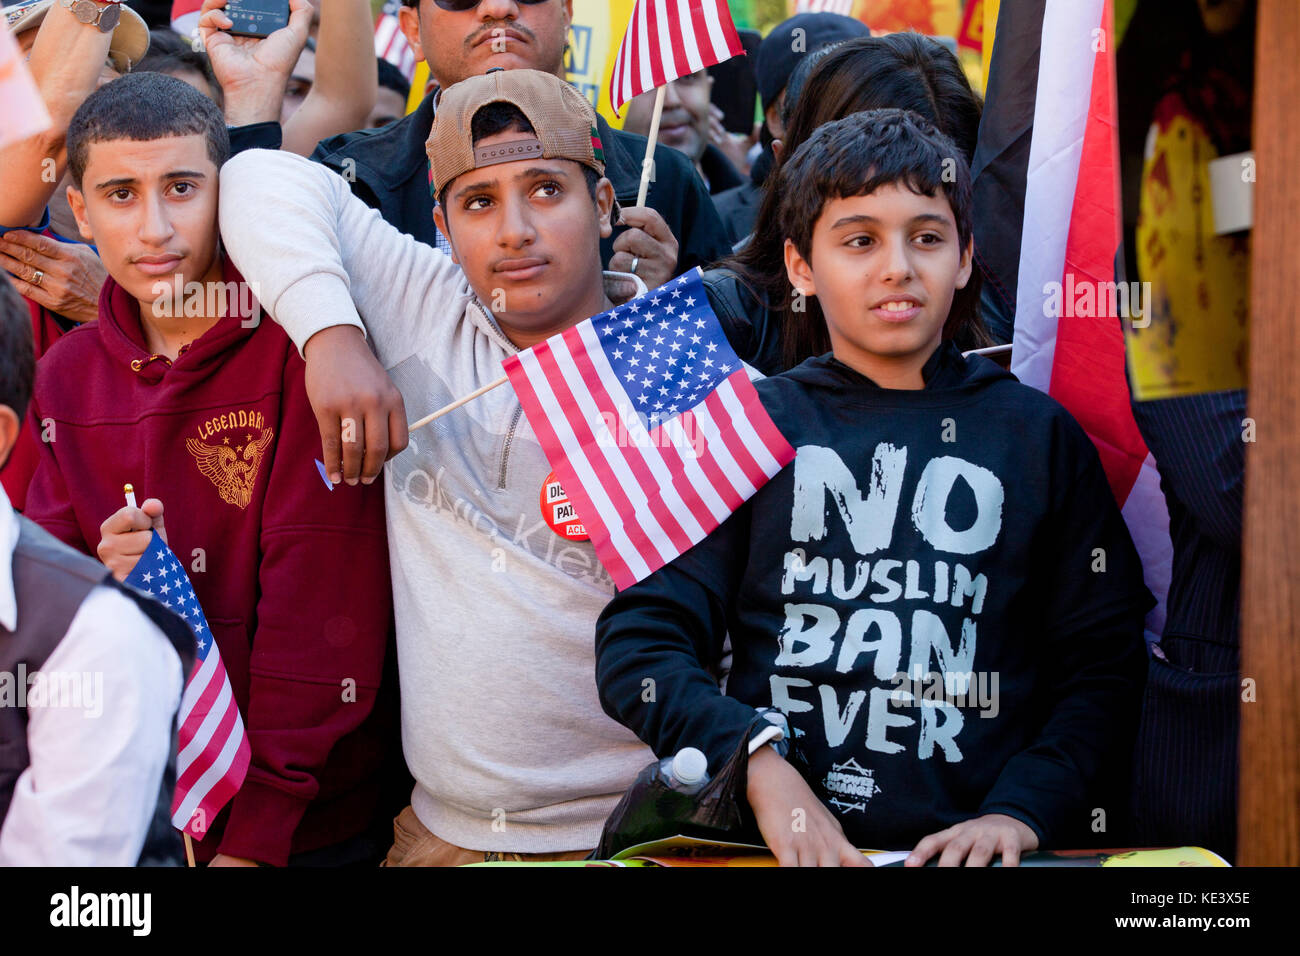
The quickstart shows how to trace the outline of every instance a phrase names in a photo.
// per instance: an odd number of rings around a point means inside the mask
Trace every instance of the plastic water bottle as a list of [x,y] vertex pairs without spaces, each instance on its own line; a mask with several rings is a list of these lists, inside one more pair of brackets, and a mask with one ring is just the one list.
[[693,747],[687,747],[680,750],[675,756],[661,760],[658,768],[660,778],[668,788],[685,795],[694,795],[704,788],[710,780],[707,771],[707,759],[704,753]]
[[607,859],[629,847],[681,833],[683,827],[706,823],[717,812],[718,794],[702,794],[709,782],[706,755],[697,748],[687,746],[674,755],[645,765],[606,821],[597,850],[597,858]]

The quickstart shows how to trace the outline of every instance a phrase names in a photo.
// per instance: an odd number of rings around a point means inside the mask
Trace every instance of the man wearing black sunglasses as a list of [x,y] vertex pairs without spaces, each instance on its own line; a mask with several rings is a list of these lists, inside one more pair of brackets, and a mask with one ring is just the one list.
[[[428,244],[447,250],[433,223],[425,146],[441,89],[494,68],[530,68],[565,78],[565,58],[573,0],[405,0],[399,15],[401,27],[420,59],[427,60],[436,87],[412,114],[384,129],[353,132],[321,141],[312,157],[343,174],[359,197],[380,211],[387,221]],[[671,148],[656,147],[654,176],[644,208],[634,206],[646,147],[643,137],[613,129],[600,117],[598,133],[606,149],[607,171],[622,211],[622,222],[602,244],[602,255],[608,269],[637,273],[650,287],[728,253],[727,233],[698,175]]]

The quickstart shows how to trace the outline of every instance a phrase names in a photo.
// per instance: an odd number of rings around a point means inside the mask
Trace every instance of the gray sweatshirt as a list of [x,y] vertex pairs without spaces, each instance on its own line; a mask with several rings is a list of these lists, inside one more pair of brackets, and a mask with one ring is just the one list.
[[[600,707],[594,676],[594,624],[615,589],[590,543],[562,539],[541,519],[540,491],[551,469],[511,387],[503,385],[411,435],[408,448],[386,464],[386,509],[396,620],[404,754],[416,782],[411,804],[422,823],[443,840],[478,851],[549,852],[595,847],[604,820],[637,772],[654,758],[651,751]],[[502,376],[502,360],[516,351],[451,258],[401,232],[353,195],[344,180],[325,167],[288,152],[251,150],[230,159],[221,170],[220,221],[224,247],[267,311],[301,349],[315,332],[338,324],[362,327],[414,420]],[[646,290],[637,276],[606,272],[606,289],[616,303]],[[310,461],[304,461],[303,482],[319,480]]]

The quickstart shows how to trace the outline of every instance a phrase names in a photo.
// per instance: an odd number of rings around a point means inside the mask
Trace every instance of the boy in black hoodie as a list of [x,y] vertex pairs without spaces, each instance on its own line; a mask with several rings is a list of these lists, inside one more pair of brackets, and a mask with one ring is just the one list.
[[[1092,442],[1063,407],[981,357],[964,358],[951,341],[969,317],[953,300],[971,276],[970,172],[952,142],[912,113],[878,109],[824,125],[778,171],[789,280],[808,308],[792,311],[788,335],[824,335],[831,352],[756,385],[769,413],[798,456],[708,539],[610,602],[597,624],[597,678],[603,706],[664,757],[687,745],[703,749],[715,774],[734,750],[760,707],[775,707],[789,719],[793,764],[767,728],[751,732],[746,797],[755,824],[781,864],[859,865],[853,846],[912,850],[907,864],[1017,863],[1023,850],[1113,840],[1118,804],[1102,765],[1128,765],[1146,668],[1142,621],[1153,601]],[[725,697],[709,673],[730,633],[734,656]]]

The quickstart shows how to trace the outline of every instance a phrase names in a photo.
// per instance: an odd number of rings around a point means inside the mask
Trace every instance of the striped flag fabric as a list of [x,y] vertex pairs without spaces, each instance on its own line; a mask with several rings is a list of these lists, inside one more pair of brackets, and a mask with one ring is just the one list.
[[633,10],[610,76],[609,89],[611,108],[618,116],[623,105],[636,96],[743,53],[744,49],[726,3],[721,0],[637,0]]
[[382,9],[376,20],[375,27],[375,52],[378,57],[386,60],[396,66],[409,83],[414,78],[416,67],[415,54],[409,42],[401,31],[397,14],[400,4],[394,0],[390,0]]
[[706,536],[796,456],[763,407],[744,364],[737,358],[708,302],[699,268],[506,359],[505,371],[557,477],[616,586],[624,589],[667,563]]
[[216,816],[242,785],[250,763],[251,749],[223,662],[192,586],[184,570],[161,536],[154,530],[149,547],[124,582],[157,600],[187,621],[196,636],[197,657],[182,696],[179,717],[179,753],[177,761],[177,784],[171,809],[173,825],[201,840]]
[[1122,237],[1112,1],[1108,0],[1027,0],[1001,4],[973,173],[976,254],[992,292],[1015,317],[1011,370],[1020,380],[1050,394],[1071,412],[1095,443],[1114,494],[1143,561],[1146,583],[1159,602],[1146,621],[1149,641],[1162,632],[1172,561],[1167,509],[1155,464],[1134,421],[1127,381],[1122,323],[1133,317],[1136,298],[1122,278]]

